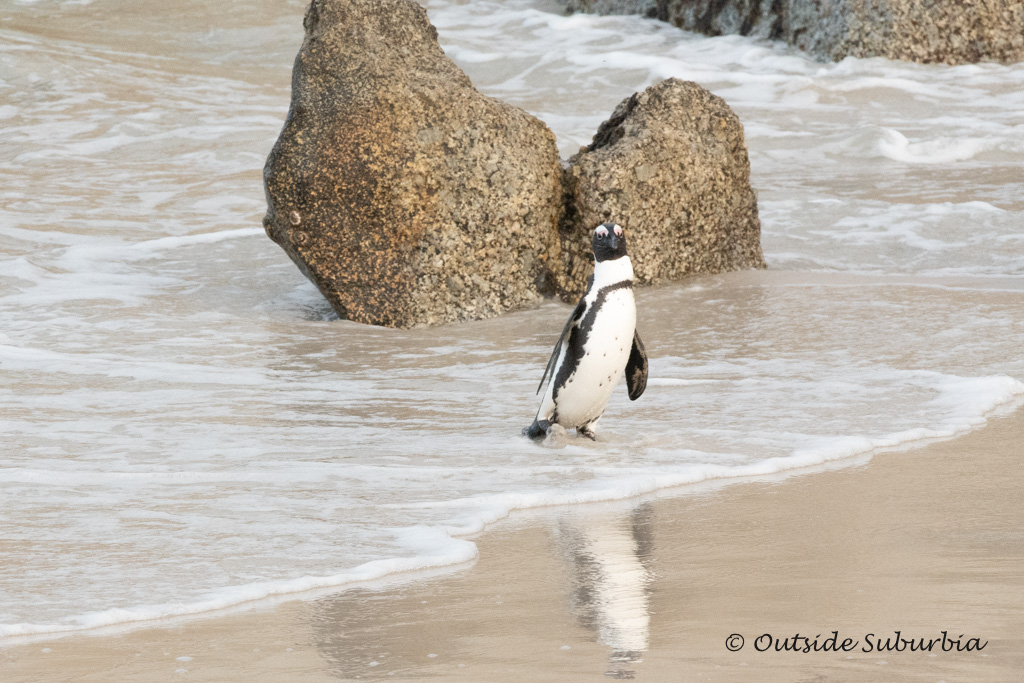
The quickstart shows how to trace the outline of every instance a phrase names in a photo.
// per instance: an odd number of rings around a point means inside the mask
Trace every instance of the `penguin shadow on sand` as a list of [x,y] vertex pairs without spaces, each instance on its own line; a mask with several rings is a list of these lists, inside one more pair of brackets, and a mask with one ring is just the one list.
[[636,675],[636,664],[640,663],[649,645],[650,617],[650,588],[653,577],[652,564],[653,536],[650,504],[644,504],[624,515],[619,510],[606,512],[570,511],[561,516],[555,529],[555,541],[558,552],[564,559],[568,570],[570,612],[580,625],[596,634],[596,640],[611,649],[605,676],[616,679],[633,679]]

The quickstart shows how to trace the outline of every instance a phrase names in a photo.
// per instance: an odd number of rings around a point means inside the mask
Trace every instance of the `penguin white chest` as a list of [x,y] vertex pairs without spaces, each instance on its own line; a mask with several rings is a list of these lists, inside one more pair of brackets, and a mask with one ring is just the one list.
[[582,425],[597,419],[604,411],[612,393],[622,376],[630,354],[636,322],[636,308],[631,288],[622,288],[609,293],[603,301],[594,303],[598,307],[588,327],[581,330],[586,336],[577,366],[562,386],[558,387],[555,399],[558,422],[563,425]]

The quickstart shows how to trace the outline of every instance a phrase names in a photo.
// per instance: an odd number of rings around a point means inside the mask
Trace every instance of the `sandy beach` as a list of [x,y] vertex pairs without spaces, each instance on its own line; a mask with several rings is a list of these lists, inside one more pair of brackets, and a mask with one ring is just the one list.
[[[0,650],[0,679],[7,681],[246,681],[414,680],[425,679],[494,681],[603,679],[745,681],[1014,681],[1024,668],[1024,510],[1016,496],[1024,481],[1018,461],[1024,434],[1024,415],[1019,411],[962,438],[846,463],[837,469],[795,473],[784,479],[676,489],[656,499],[614,505],[566,506],[512,516],[478,538],[479,561],[432,578],[392,581],[392,586],[367,586],[181,623],[156,623],[130,631],[7,644]],[[601,581],[600,556],[566,552],[567,539],[588,534],[604,542],[606,564],[643,567],[643,581]],[[765,652],[765,632],[777,639],[806,635],[823,645],[833,631],[859,642],[850,652]],[[936,638],[977,639],[982,651],[942,651],[941,641],[929,652],[877,652],[877,643],[898,632],[915,642]],[[615,557],[624,528],[632,538],[635,558]],[[725,645],[732,633],[744,636],[745,647],[733,653]],[[613,647],[631,636],[640,649],[626,652]]]

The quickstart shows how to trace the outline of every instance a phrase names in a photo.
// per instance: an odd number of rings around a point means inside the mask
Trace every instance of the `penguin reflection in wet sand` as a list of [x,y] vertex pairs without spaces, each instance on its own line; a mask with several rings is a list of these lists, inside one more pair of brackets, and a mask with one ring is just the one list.
[[627,252],[624,231],[618,224],[604,223],[594,230],[592,242],[596,268],[585,293],[570,316],[554,348],[537,391],[539,393],[550,374],[551,378],[534,422],[522,432],[535,441],[544,438],[555,423],[566,429],[576,428],[579,434],[595,440],[595,426],[608,404],[612,392],[625,370],[629,398],[634,401],[643,394],[647,384],[648,362],[643,344],[635,329],[636,311],[633,290],[633,268]]

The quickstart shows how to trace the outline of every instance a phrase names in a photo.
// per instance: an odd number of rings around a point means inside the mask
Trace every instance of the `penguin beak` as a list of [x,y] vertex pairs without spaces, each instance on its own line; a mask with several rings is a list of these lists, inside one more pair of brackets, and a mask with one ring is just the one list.
[[621,241],[619,237],[613,232],[609,237],[610,248],[614,250],[617,249]]

